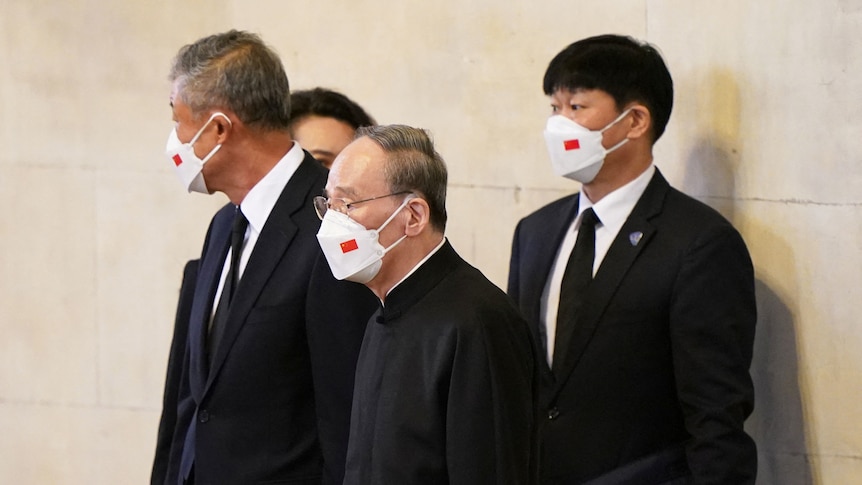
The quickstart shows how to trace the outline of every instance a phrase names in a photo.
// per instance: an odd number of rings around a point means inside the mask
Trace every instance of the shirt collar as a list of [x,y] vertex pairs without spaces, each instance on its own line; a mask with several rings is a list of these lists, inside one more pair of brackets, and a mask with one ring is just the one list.
[[446,237],[443,237],[438,245],[434,248],[421,260],[400,280],[391,287],[387,292],[387,296],[398,286],[408,278],[414,273],[426,262],[444,245],[446,241]]
[[604,227],[615,233],[619,231],[648,185],[655,171],[655,165],[651,163],[648,168],[632,181],[608,194],[598,202],[594,204],[586,197],[584,191],[580,191],[578,219],[586,209],[592,207]]
[[260,233],[270,213],[291,177],[304,159],[304,153],[298,143],[294,142],[292,147],[285,155],[248,193],[241,204],[242,212],[248,220],[251,228],[258,233]]

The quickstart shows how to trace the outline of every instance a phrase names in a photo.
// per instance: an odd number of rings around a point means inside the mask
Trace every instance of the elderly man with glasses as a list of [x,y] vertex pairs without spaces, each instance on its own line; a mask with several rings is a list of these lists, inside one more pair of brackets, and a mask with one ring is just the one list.
[[425,130],[395,125],[363,128],[335,160],[326,185],[326,197],[315,198],[315,207],[323,222],[317,237],[335,277],[365,284],[380,300],[380,309],[370,318],[358,360],[344,484],[437,483],[462,484],[511,484],[534,483],[535,444],[533,385],[534,361],[528,328],[507,296],[458,255],[443,235],[447,218],[445,204],[447,173],[445,165]]

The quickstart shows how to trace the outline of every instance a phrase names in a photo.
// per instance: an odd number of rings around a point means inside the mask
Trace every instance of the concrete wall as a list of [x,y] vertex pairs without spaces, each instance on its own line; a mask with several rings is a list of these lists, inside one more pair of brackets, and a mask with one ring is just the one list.
[[625,33],[654,42],[663,52],[677,84],[675,113],[656,151],[656,163],[674,185],[721,210],[743,232],[756,266],[760,316],[753,369],[758,405],[748,425],[760,448],[760,484],[855,483],[862,474],[862,324],[857,307],[862,298],[862,37],[862,0],[692,2],[683,0],[437,1],[186,1],[4,0],[0,5],[0,461],[0,484],[87,484],[146,483],[154,445],[168,345],[183,261],[197,255],[210,215],[226,198],[183,194],[162,153],[171,126],[166,71],[177,48],[204,35],[236,27],[257,32],[280,53],[294,89],[322,85],[342,90],[369,110],[382,123],[406,123],[431,129],[450,169],[450,241],[471,262],[504,287],[512,229],[518,219],[547,202],[578,189],[575,184],[552,176],[541,135],[548,108],[540,80],[550,57],[577,38],[605,32]]

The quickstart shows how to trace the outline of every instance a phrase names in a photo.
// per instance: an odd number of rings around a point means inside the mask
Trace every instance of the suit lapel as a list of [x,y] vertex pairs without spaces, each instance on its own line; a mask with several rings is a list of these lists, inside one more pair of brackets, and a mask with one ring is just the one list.
[[298,231],[298,227],[292,218],[294,214],[303,209],[310,210],[310,193],[316,179],[312,164],[318,163],[307,156],[297,169],[286,185],[269,215],[249,258],[248,262],[236,289],[227,320],[224,334],[214,357],[207,381],[206,390],[210,387],[256,302],[273,272],[280,263],[291,242]]
[[588,288],[578,321],[573,326],[572,335],[558,372],[554,395],[559,393],[583,354],[600,323],[601,317],[627,272],[655,234],[656,228],[648,221],[660,212],[669,186],[657,169],[655,174],[638,202],[612,243],[593,281]]

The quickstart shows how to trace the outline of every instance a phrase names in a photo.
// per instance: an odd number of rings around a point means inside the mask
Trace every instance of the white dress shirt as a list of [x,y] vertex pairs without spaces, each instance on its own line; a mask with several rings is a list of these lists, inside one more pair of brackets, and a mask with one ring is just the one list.
[[[236,281],[239,282],[242,275],[262,230],[273,208],[288,182],[304,159],[304,153],[298,143],[294,142],[293,146],[287,153],[248,193],[240,206],[240,210],[249,222],[245,235],[240,258],[238,275]],[[226,257],[210,315],[211,321],[217,307],[230,266],[232,256],[230,248]]]
[[542,320],[540,327],[541,336],[546,346],[548,363],[552,366],[561,284],[570,254],[574,248],[583,212],[591,206],[600,221],[595,230],[595,258],[593,266],[593,275],[596,274],[613,241],[646,188],[655,171],[655,166],[651,164],[644,172],[632,181],[607,195],[594,205],[581,190],[579,197],[578,213],[571,223],[559,248],[542,294],[540,312]]

